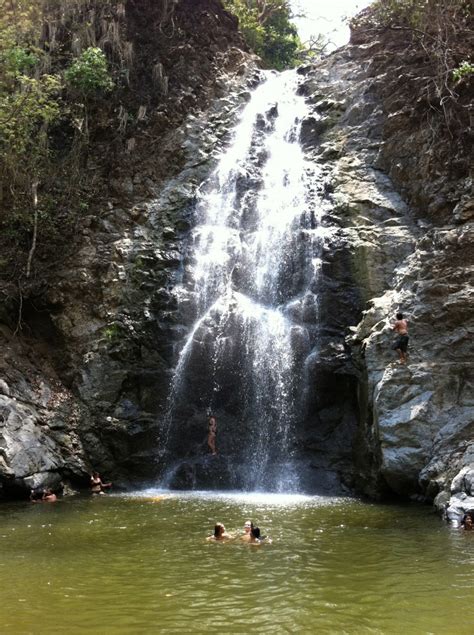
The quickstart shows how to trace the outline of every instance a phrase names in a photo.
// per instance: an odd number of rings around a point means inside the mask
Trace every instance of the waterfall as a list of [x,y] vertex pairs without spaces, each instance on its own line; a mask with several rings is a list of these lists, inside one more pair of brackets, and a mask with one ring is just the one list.
[[229,467],[229,484],[247,489],[298,490],[298,480],[294,469],[295,427],[301,415],[305,385],[305,361],[316,346],[318,304],[317,293],[322,247],[321,220],[322,210],[310,185],[315,180],[315,167],[305,160],[299,140],[301,122],[306,113],[305,99],[297,94],[297,74],[291,70],[280,74],[267,74],[265,82],[256,88],[237,125],[232,140],[209,179],[200,189],[195,211],[195,226],[191,233],[181,281],[174,289],[183,322],[188,328],[187,338],[182,342],[171,386],[168,407],[163,427],[163,443],[174,457],[191,456],[190,447],[200,456],[205,456],[206,412],[218,413],[218,459],[208,458],[222,466],[223,456]]

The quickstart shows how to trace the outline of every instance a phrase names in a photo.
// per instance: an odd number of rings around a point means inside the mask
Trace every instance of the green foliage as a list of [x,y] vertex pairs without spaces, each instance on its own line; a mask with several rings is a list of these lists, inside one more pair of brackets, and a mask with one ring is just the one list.
[[123,329],[118,323],[114,323],[108,326],[103,329],[103,335],[110,343],[115,342],[123,336]]
[[38,139],[34,137],[35,133],[44,132],[46,126],[56,120],[61,114],[59,95],[61,87],[61,79],[57,76],[44,74],[37,79],[22,75],[18,76],[16,90],[0,95],[0,159],[7,164],[11,164],[21,159],[21,155],[28,152],[31,163],[32,154],[37,154],[40,150]]
[[60,95],[62,84],[60,77],[56,75],[33,73],[40,62],[40,53],[33,45],[26,42],[19,44],[22,39],[10,25],[0,21],[0,161],[1,173],[8,183],[11,192],[17,184],[28,185],[41,169],[48,152],[47,129],[50,124],[59,118],[61,111]]
[[424,0],[377,0],[373,6],[374,15],[381,24],[389,24],[395,22],[405,24],[415,28],[420,25],[428,2]]
[[108,92],[113,89],[114,84],[108,70],[106,57],[102,50],[96,47],[88,47],[71,65],[65,72],[65,79],[68,85],[80,92],[82,95],[91,96],[103,92]]
[[301,45],[296,28],[290,21],[291,17],[290,2],[286,0],[224,0],[225,7],[239,18],[239,27],[249,48],[261,57],[267,67],[282,70],[296,66],[299,62],[298,53]]
[[27,73],[33,69],[39,61],[39,57],[33,53],[20,46],[13,46],[2,51],[0,59],[0,64],[2,64],[5,74],[11,77],[15,77],[21,74]]
[[452,19],[455,15],[467,18],[471,12],[469,0],[376,0],[370,7],[369,11],[355,17],[351,22],[354,27],[368,25],[382,27],[399,26],[426,31],[430,31],[435,24],[441,25],[443,18]]
[[453,70],[453,79],[457,82],[461,80],[466,77],[468,77],[474,73],[474,66],[471,62],[464,60],[459,65],[457,68]]

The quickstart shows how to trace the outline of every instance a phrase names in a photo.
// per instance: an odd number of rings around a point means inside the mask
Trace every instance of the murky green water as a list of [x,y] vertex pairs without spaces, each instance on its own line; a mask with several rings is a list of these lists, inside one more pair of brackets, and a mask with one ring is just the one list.
[[[406,633],[465,634],[474,632],[474,534],[447,528],[425,507],[386,507],[345,500],[267,496],[214,496],[180,494],[156,501],[138,496],[71,499],[44,505],[17,504],[0,506],[0,634],[35,633],[198,633],[315,633]],[[204,540],[216,520],[224,522],[228,530],[240,529],[246,518],[255,520],[274,543],[255,547],[243,543],[213,544]]]

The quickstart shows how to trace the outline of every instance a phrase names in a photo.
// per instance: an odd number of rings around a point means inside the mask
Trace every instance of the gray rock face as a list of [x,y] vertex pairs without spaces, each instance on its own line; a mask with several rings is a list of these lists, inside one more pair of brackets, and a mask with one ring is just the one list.
[[[415,169],[418,147],[426,148],[427,132],[405,128],[407,118],[391,111],[393,105],[383,90],[386,79],[374,66],[369,53],[377,54],[377,43],[346,47],[315,66],[301,68],[301,91],[313,110],[302,125],[301,140],[308,158],[313,161],[312,194],[320,196],[325,214],[319,305],[303,300],[291,307],[300,323],[311,324],[320,318],[318,352],[311,352],[297,328],[293,334],[311,386],[304,423],[297,435],[304,465],[313,467],[314,481],[329,487],[339,478],[375,497],[388,493],[433,499],[454,523],[473,506],[474,406],[472,399],[472,200],[469,179],[439,174],[434,182],[409,176]],[[114,480],[145,480],[156,474],[156,455],[161,441],[156,418],[164,410],[177,341],[183,336],[172,289],[181,275],[196,190],[208,175],[258,74],[247,56],[234,49],[235,65],[216,78],[211,105],[200,112],[196,107],[178,127],[171,126],[148,155],[112,177],[109,199],[81,222],[81,249],[55,271],[54,280],[42,297],[24,305],[22,316],[28,332],[14,336],[17,307],[1,307],[0,418],[0,497],[23,495],[32,487],[87,484],[87,474],[94,466]],[[174,477],[183,486],[233,480],[224,463],[209,464],[208,458],[185,462]],[[407,314],[410,326],[410,356],[408,366],[398,366],[391,345],[390,319],[398,309]],[[184,413],[180,440],[199,453],[205,443],[195,409]],[[232,453],[236,432],[229,417],[228,451]],[[258,185],[249,176],[238,185],[243,191]],[[408,144],[412,153],[405,160],[397,149],[397,139],[405,151]],[[195,361],[196,386],[201,386],[199,359]],[[418,207],[406,201],[410,190]],[[418,205],[427,200],[427,213]],[[441,205],[444,214],[433,213]],[[228,378],[230,396],[233,377]]]
[[445,502],[445,497],[439,495],[435,502],[440,512],[444,513],[448,521],[455,526],[459,526],[466,512],[474,512],[474,463],[470,463],[461,469],[459,473],[454,478],[451,483],[450,491],[451,495],[448,502]]
[[[352,312],[343,310],[347,342],[352,348],[352,361],[358,378],[359,436],[355,446],[356,480],[372,495],[388,490],[403,496],[437,498],[438,508],[445,504],[452,476],[471,461],[474,435],[474,415],[472,397],[472,333],[473,329],[472,252],[473,226],[471,221],[472,199],[465,191],[470,185],[464,177],[457,180],[438,173],[430,191],[430,180],[423,183],[423,197],[449,197],[452,215],[425,216],[423,210],[406,204],[400,195],[402,184],[390,180],[398,175],[385,152],[388,144],[392,150],[397,134],[402,145],[408,132],[403,123],[388,122],[381,87],[385,80],[368,67],[367,45],[348,47],[334,54],[314,69],[304,69],[307,78],[303,91],[314,104],[315,114],[305,129],[305,144],[316,161],[322,161],[327,183],[330,217],[341,229],[331,239],[339,294],[356,298]],[[393,338],[390,323],[397,311],[405,312],[410,328],[410,356],[408,365],[400,367],[391,348]],[[342,261],[350,271],[343,284],[340,273]],[[412,192],[416,201],[416,183],[405,184]],[[338,105],[320,108],[323,94],[327,103]],[[424,142],[424,132],[420,129],[420,147]],[[414,136],[411,142],[415,153],[417,140]]]
[[[97,468],[117,484],[150,479],[156,475],[157,448],[160,442],[157,418],[164,405],[173,360],[176,322],[176,306],[170,290],[182,260],[182,240],[189,228],[189,215],[196,189],[212,168],[214,159],[248,95],[246,88],[257,79],[256,69],[249,57],[241,53],[238,74],[223,71],[215,80],[215,97],[208,108],[191,113],[182,124],[164,134],[163,144],[167,152],[181,155],[181,169],[176,175],[171,164],[167,179],[149,173],[152,195],[144,196],[139,184],[143,182],[143,174],[126,175],[112,184],[111,197],[100,212],[85,219],[83,227],[84,241],[79,252],[72,255],[55,273],[55,284],[50,286],[42,298],[23,310],[24,330],[28,329],[29,339],[13,334],[14,324],[7,319],[0,333],[3,351],[9,351],[0,364],[0,458],[0,496],[26,496],[30,488],[50,486],[59,490],[71,480],[76,486],[88,486],[88,473]],[[157,156],[158,172],[165,169]]]
[[71,479],[81,483],[86,478],[88,466],[84,458],[84,447],[78,429],[81,414],[73,394],[62,385],[46,366],[41,374],[35,369],[35,361],[28,362],[21,342],[14,338],[4,326],[0,331],[0,338],[3,354],[0,371],[6,379],[0,383],[0,496],[15,496],[32,489],[48,487],[60,488]]

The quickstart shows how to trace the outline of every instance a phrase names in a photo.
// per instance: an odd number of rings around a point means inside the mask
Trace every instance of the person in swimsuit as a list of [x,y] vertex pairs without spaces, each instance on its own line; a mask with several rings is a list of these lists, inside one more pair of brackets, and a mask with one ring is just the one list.
[[208,446],[210,450],[212,455],[217,455],[216,444],[217,425],[216,418],[211,415],[208,421]]
[[397,333],[397,338],[391,349],[394,350],[398,353],[399,357],[399,363],[404,364],[407,362],[407,352],[409,339],[408,332],[408,322],[404,317],[402,313],[396,313],[396,322],[392,325],[392,329]]
[[112,483],[103,483],[101,480],[100,474],[94,471],[90,479],[91,489],[92,493],[95,494],[101,495],[105,493],[103,490],[112,486]]
[[216,523],[215,527],[214,528],[214,533],[213,535],[208,537],[207,540],[210,541],[224,541],[231,538],[231,537],[227,532],[226,534],[225,526],[221,523]]

